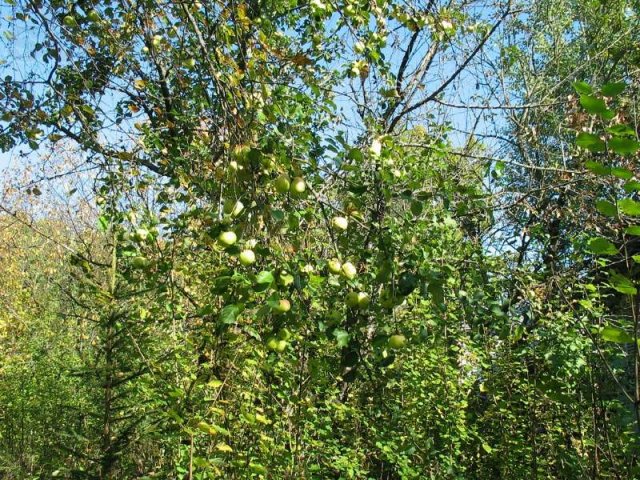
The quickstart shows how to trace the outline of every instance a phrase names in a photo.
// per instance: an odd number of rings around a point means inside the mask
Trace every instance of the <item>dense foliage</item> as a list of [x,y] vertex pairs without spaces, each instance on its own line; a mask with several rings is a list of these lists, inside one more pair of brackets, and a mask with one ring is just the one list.
[[638,4],[629,0],[505,1],[272,0],[179,2],[150,0],[11,0],[2,6],[6,61],[0,67],[0,158],[10,162],[0,199],[0,477],[10,479],[495,479],[640,478],[640,318],[638,290],[640,181],[637,177],[640,67]]

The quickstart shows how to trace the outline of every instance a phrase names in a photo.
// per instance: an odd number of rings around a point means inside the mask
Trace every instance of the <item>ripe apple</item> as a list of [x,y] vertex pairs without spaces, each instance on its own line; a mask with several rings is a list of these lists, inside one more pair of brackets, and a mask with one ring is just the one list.
[[336,259],[331,259],[333,260],[329,260],[328,265],[327,263],[329,272],[333,273],[334,274],[340,274],[341,272],[342,265],[340,261]]
[[239,260],[242,265],[247,266],[251,265],[251,264],[255,263],[256,259],[255,253],[252,250],[248,249],[242,251],[239,256]]
[[333,227],[338,230],[345,231],[348,227],[348,223],[349,223],[347,218],[340,216],[336,216],[335,218],[334,216],[331,222]]
[[291,182],[290,188],[290,192],[295,194],[299,194],[303,193],[306,189],[306,184],[303,178],[301,177],[295,177]]
[[404,347],[406,343],[406,339],[404,335],[399,334],[395,334],[395,335],[390,336],[388,342],[389,347],[393,349],[399,349]]
[[236,217],[243,211],[244,207],[243,203],[240,200],[226,199],[223,205],[223,210],[224,214],[229,215],[233,217]]
[[236,234],[232,231],[226,231],[221,233],[220,233],[218,237],[218,241],[225,246],[230,246],[236,243],[237,239],[237,238]]
[[356,267],[350,262],[345,262],[342,266],[341,270],[344,277],[350,280],[354,279],[357,273]]
[[291,305],[289,300],[285,299],[280,299],[277,305],[273,307],[272,308],[275,314],[280,314],[288,312],[291,308]]
[[288,192],[290,187],[290,181],[289,177],[285,175],[282,175],[277,178],[276,178],[274,182],[274,186],[276,190],[279,194],[284,194]]

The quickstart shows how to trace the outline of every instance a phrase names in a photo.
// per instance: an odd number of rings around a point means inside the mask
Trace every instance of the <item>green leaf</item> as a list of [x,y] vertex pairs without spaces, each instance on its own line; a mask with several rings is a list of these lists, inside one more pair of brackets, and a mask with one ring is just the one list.
[[626,183],[623,188],[624,188],[625,192],[630,193],[634,192],[635,191],[640,191],[640,182],[635,180]]
[[596,209],[601,213],[606,216],[613,217],[617,217],[617,207],[612,203],[608,201],[600,199],[596,203]]
[[611,172],[611,168],[604,165],[598,162],[592,161],[585,161],[585,167],[590,171],[598,175],[609,175]]
[[618,253],[617,249],[613,243],[606,239],[601,237],[595,237],[590,239],[587,244],[588,250],[593,253],[599,255],[614,255]]
[[640,216],[640,203],[633,200],[633,199],[627,198],[617,201],[619,211],[626,215],[633,216]]
[[577,81],[572,83],[572,85],[575,90],[578,94],[584,95],[588,95],[594,92],[591,86],[587,83],[583,81]]
[[601,93],[605,96],[610,97],[614,97],[618,95],[623,92],[627,85],[623,82],[611,82],[603,85],[601,89]]
[[601,99],[590,95],[582,94],[580,96],[580,103],[585,110],[589,113],[594,114],[602,114],[608,111],[607,110],[606,103]]
[[104,215],[98,218],[98,226],[100,231],[104,232],[108,229],[109,221]]
[[617,136],[635,136],[635,131],[630,127],[626,125],[622,124],[617,124],[606,128],[606,131],[611,134]]
[[630,334],[623,330],[619,328],[611,326],[605,326],[600,332],[602,339],[609,342],[620,343],[632,343],[634,340]]
[[612,288],[621,293],[629,295],[633,295],[637,294],[637,290],[632,281],[626,277],[622,275],[617,273],[613,273],[610,278]]
[[241,311],[241,305],[237,304],[231,304],[233,305],[228,305],[223,308],[220,312],[219,316],[220,320],[223,324],[234,324]]
[[605,142],[596,135],[590,133],[584,132],[580,132],[577,137],[576,143],[579,147],[584,148],[590,151],[595,152],[601,152],[605,150]]
[[335,338],[339,347],[344,347],[348,345],[350,336],[349,337],[349,333],[342,329],[337,329],[333,331],[333,335]]
[[633,259],[635,263],[639,263],[640,265],[640,255],[633,255],[632,258]]
[[621,167],[612,167],[611,170],[612,175],[616,177],[624,180],[628,180],[633,177],[633,173],[629,170],[625,168]]
[[482,443],[482,447],[485,452],[489,454],[491,454],[493,451],[492,447],[488,444],[486,443]]
[[640,226],[630,226],[625,229],[625,233],[629,235],[640,236]]
[[262,271],[256,275],[256,283],[259,284],[269,284],[273,283],[275,279],[273,275],[270,271]]
[[608,144],[611,150],[619,154],[633,154],[640,149],[640,142],[633,139],[622,137],[614,137],[609,140]]

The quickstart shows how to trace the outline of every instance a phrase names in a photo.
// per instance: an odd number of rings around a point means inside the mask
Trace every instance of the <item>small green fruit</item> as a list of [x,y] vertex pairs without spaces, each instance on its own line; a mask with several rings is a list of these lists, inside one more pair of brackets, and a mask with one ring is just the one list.
[[237,239],[237,238],[236,234],[232,231],[225,231],[227,232],[222,232],[218,237],[218,241],[225,246],[230,246],[236,243]]
[[274,336],[271,336],[267,339],[266,344],[267,348],[272,351],[277,351],[278,347],[279,340]]
[[406,339],[404,335],[397,334],[389,337],[388,344],[390,348],[395,349],[399,349],[404,347],[406,343]]
[[357,300],[358,308],[362,309],[366,309],[369,306],[370,302],[370,298],[368,294],[364,292],[359,292],[357,295]]
[[74,27],[78,25],[76,20],[75,17],[71,16],[72,15],[68,15],[63,18],[63,22],[65,26],[70,27]]
[[350,308],[354,308],[358,306],[358,293],[356,292],[349,292],[346,297],[345,301],[346,305]]
[[329,272],[333,274],[340,274],[341,272],[342,264],[336,259],[332,259],[327,264]]
[[345,262],[342,266],[341,270],[344,277],[350,280],[354,279],[356,277],[357,271],[355,266],[350,262]]
[[93,9],[88,13],[88,16],[87,16],[90,21],[96,23],[101,21],[101,17],[97,10]]
[[244,207],[243,203],[239,200],[227,199],[223,205],[223,210],[224,214],[229,215],[233,217],[236,217],[243,211]]
[[279,194],[283,194],[288,192],[290,188],[290,181],[289,177],[285,175],[280,175],[274,182],[274,186],[276,190]]
[[143,228],[140,228],[136,230],[134,237],[137,241],[144,241],[148,238],[149,234],[148,230]]
[[146,268],[148,265],[148,261],[145,257],[139,256],[132,258],[132,265],[134,268],[141,269]]
[[331,223],[334,228],[341,231],[345,231],[348,227],[348,223],[349,223],[347,218],[340,216],[338,216],[333,218]]
[[254,263],[255,263],[256,259],[255,253],[251,250],[245,250],[240,253],[239,258],[240,263],[245,266],[248,266]]
[[275,314],[280,314],[288,312],[291,308],[291,305],[288,299],[280,299],[277,305],[273,307],[272,308]]
[[186,68],[193,69],[196,65],[196,60],[193,58],[189,58],[184,61],[184,65]]
[[277,335],[278,339],[284,341],[288,341],[291,337],[292,335],[289,329],[285,328],[281,328],[283,329],[280,329]]
[[159,47],[162,43],[163,37],[160,35],[154,35],[152,38],[152,45],[155,47]]
[[290,188],[290,192],[295,194],[299,194],[303,193],[306,189],[306,184],[303,178],[299,177],[295,177],[291,182]]
[[277,340],[276,351],[279,353],[281,353],[285,351],[289,343],[283,340],[279,340],[278,342]]

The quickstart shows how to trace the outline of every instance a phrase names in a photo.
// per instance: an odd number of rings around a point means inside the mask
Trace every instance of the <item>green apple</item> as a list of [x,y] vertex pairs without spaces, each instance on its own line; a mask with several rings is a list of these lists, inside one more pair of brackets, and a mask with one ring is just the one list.
[[395,335],[390,336],[388,342],[389,347],[393,349],[399,349],[404,347],[406,343],[406,339],[404,335],[399,334],[395,334]]
[[251,264],[255,263],[256,259],[255,253],[252,250],[248,249],[242,251],[239,256],[239,260],[242,265],[247,266],[251,265]]
[[279,340],[278,342],[277,340],[276,351],[279,353],[281,353],[285,351],[289,343],[283,340]]
[[183,63],[186,68],[192,69],[196,66],[196,62],[195,58],[187,58]]
[[289,177],[285,175],[282,175],[275,179],[274,184],[275,189],[279,194],[283,194],[288,192],[290,187],[290,181]]
[[350,280],[354,279],[356,277],[357,271],[355,266],[350,262],[346,262],[341,266],[341,271],[344,277]]
[[137,241],[144,241],[148,238],[149,234],[148,230],[144,228],[137,228],[134,237]]
[[357,295],[357,302],[358,308],[362,309],[366,309],[369,305],[370,303],[370,299],[369,295],[365,292],[359,292]]
[[132,258],[132,265],[134,268],[141,269],[146,268],[148,265],[148,261],[145,257],[139,256]]
[[150,51],[150,49],[146,46],[145,45],[142,49],[142,51],[144,54],[148,54]]
[[336,259],[331,259],[333,260],[329,260],[328,265],[327,263],[329,272],[333,273],[334,274],[340,274],[341,272],[342,265],[340,261]]
[[152,44],[154,47],[158,47],[161,45],[163,38],[161,35],[154,35],[152,38]]
[[277,351],[278,347],[279,340],[274,336],[271,336],[267,338],[266,345],[269,350],[273,351]]
[[230,246],[236,243],[237,239],[237,238],[236,234],[232,231],[226,231],[221,233],[220,233],[218,237],[218,241],[225,246]]
[[291,305],[289,300],[285,299],[280,299],[277,304],[276,306],[272,307],[272,309],[275,314],[280,314],[288,312],[291,308]]
[[348,223],[349,223],[347,218],[340,216],[336,216],[335,218],[334,216],[331,222],[333,227],[338,230],[345,231],[348,227]]
[[63,22],[65,26],[70,27],[74,27],[78,25],[76,19],[72,15],[68,15],[63,18]]
[[226,199],[223,205],[223,210],[224,214],[229,215],[233,217],[236,217],[243,211],[244,207],[243,203],[240,200]]
[[346,297],[345,300],[346,305],[350,308],[354,308],[358,306],[358,293],[356,292],[349,292]]
[[283,341],[287,341],[291,338],[292,334],[291,334],[290,330],[285,327],[285,328],[280,329],[277,335],[278,339]]
[[360,54],[364,52],[366,48],[365,44],[363,42],[359,41],[355,43],[354,48],[355,52]]
[[90,21],[96,23],[101,21],[101,17],[97,10],[93,9],[88,13],[88,16],[87,16]]
[[290,192],[294,194],[299,194],[303,193],[306,189],[306,184],[303,178],[301,177],[295,177],[291,182],[290,188]]

